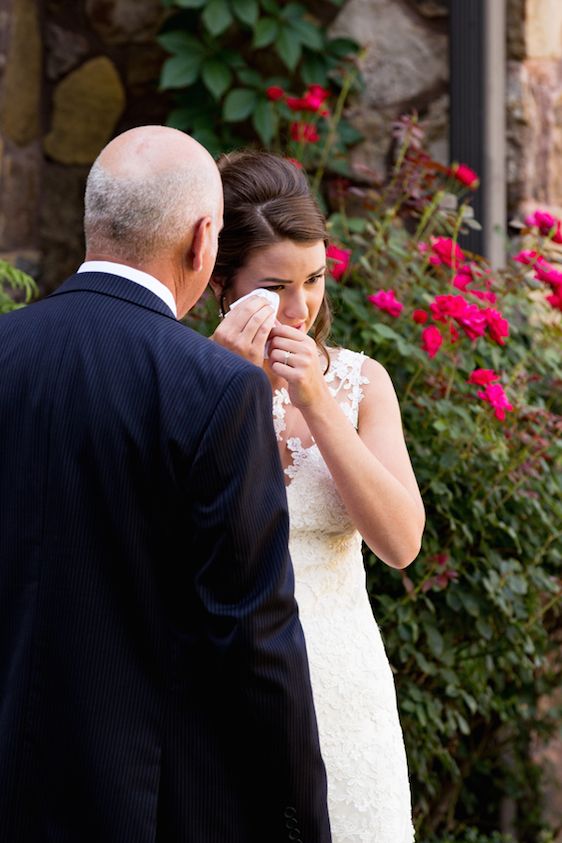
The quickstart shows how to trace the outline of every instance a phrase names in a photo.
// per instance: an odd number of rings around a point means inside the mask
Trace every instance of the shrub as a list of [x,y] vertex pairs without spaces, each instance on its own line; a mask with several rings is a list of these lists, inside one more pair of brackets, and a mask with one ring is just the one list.
[[522,233],[533,241],[502,270],[493,271],[481,256],[465,254],[457,242],[471,219],[467,210],[468,194],[478,183],[467,167],[442,167],[424,154],[417,123],[405,118],[395,128],[400,145],[394,170],[386,184],[361,189],[367,214],[361,219],[347,219],[344,213],[333,214],[330,227],[339,244],[351,250],[351,263],[339,283],[330,285],[336,313],[333,340],[375,357],[390,370],[400,398],[407,440],[427,510],[427,525],[421,555],[409,571],[389,572],[370,554],[366,555],[372,599],[396,678],[414,790],[417,824],[421,834],[451,829],[463,819],[483,830],[497,828],[500,800],[510,795],[521,808],[521,839],[536,840],[541,826],[538,778],[530,757],[529,743],[536,730],[545,733],[556,724],[556,711],[546,718],[538,713],[538,699],[560,684],[561,581],[560,376],[562,362],[559,284],[556,268],[542,256],[558,231],[556,220],[542,226],[531,218]]
[[318,8],[322,19],[297,2],[278,2],[274,0],[164,0],[164,4],[175,10],[167,20],[159,41],[170,55],[162,70],[161,87],[174,92],[175,106],[169,115],[168,124],[189,132],[215,154],[258,139],[264,145],[279,149],[300,149],[300,159],[307,143],[316,136],[325,139],[331,131],[331,125],[337,125],[337,138],[332,138],[330,168],[347,172],[346,147],[357,139],[358,133],[344,120],[330,121],[321,92],[331,88],[339,91],[357,82],[357,73],[350,76],[348,69],[359,48],[353,40],[329,37],[326,23],[335,15],[343,0],[332,0]]
[[21,307],[30,302],[33,297],[37,294],[37,288],[33,278],[4,260],[0,260],[0,314],[9,312],[11,310]]

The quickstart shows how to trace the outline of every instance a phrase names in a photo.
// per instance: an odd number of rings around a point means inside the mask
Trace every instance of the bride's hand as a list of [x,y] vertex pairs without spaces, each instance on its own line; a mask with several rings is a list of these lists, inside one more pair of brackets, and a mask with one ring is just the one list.
[[266,342],[275,322],[275,314],[270,305],[260,296],[252,296],[226,314],[211,337],[213,341],[260,367],[263,365]]
[[275,373],[286,379],[291,403],[296,407],[302,410],[331,396],[323,376],[317,345],[313,339],[306,334],[290,326],[277,323],[270,334],[269,360]]

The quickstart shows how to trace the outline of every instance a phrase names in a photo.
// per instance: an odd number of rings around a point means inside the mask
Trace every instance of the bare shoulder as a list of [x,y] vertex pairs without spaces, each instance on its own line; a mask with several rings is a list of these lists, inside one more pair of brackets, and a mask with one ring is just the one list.
[[400,419],[400,413],[397,395],[390,375],[385,367],[375,359],[364,356],[361,372],[368,382],[363,385],[364,400],[360,403],[359,416],[360,421],[372,420],[377,418]]
[[376,389],[390,389],[394,391],[391,378],[387,370],[381,363],[374,359],[367,356],[363,355],[362,374],[369,380],[369,384]]

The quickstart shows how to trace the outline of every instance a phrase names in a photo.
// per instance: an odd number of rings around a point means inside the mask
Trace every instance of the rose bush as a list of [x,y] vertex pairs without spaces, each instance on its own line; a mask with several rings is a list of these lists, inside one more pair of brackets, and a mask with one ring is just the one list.
[[534,737],[557,727],[561,712],[540,713],[538,700],[561,682],[562,601],[561,556],[562,485],[560,476],[562,337],[559,294],[562,277],[550,253],[561,223],[537,215],[526,219],[522,234],[527,241],[505,269],[493,271],[481,256],[464,253],[461,233],[472,220],[466,211],[468,179],[453,183],[448,172],[427,157],[420,146],[419,127],[404,119],[397,131],[401,141],[395,169],[386,184],[351,188],[364,196],[365,215],[358,221],[336,212],[330,227],[337,245],[352,250],[345,277],[329,285],[335,310],[334,342],[361,350],[382,362],[392,375],[400,399],[407,439],[427,510],[427,526],[420,558],[406,571],[393,573],[366,554],[373,605],[394,667],[412,777],[416,819],[420,839],[456,840],[485,839],[463,831],[464,825],[477,827],[483,835],[499,828],[500,804],[509,797],[516,807],[519,840],[548,839],[541,817],[540,776],[529,751]]

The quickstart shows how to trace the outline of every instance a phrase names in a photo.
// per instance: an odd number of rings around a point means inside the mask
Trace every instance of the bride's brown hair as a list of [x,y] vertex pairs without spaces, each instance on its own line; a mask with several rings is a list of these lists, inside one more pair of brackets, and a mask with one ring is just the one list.
[[[246,263],[251,253],[286,239],[298,243],[315,243],[322,240],[327,246],[327,234],[325,220],[311,192],[306,176],[291,161],[270,153],[247,150],[223,155],[217,162],[223,183],[224,195],[224,226],[219,236],[218,254],[213,273],[214,280],[221,286],[220,307],[224,314],[224,298],[237,273]],[[329,357],[324,344],[329,334],[331,323],[330,305],[325,293],[311,333],[329,364]]]

